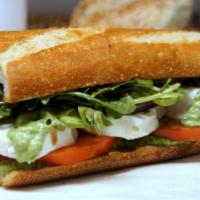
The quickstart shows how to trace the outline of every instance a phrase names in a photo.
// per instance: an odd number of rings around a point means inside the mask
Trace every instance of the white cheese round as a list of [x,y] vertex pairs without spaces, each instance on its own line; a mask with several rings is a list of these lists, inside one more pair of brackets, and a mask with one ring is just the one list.
[[[67,128],[63,131],[58,131],[54,133],[57,135],[52,137],[51,133],[50,135],[49,133],[45,140],[43,146],[42,150],[39,156],[39,158],[44,156],[53,151],[62,147],[71,145],[75,143],[78,136],[77,130],[75,129]],[[53,139],[51,138],[56,137],[56,142],[54,145]]]
[[[49,153],[62,147],[71,145],[75,143],[78,135],[77,132],[77,130],[68,128],[67,128],[63,131],[56,131],[51,134],[48,134],[45,139],[40,156],[39,154],[38,159],[48,154]],[[16,158],[14,148],[10,142],[7,136],[9,128],[11,128],[11,126],[10,124],[0,125],[0,155],[11,158]]]
[[129,140],[139,138],[148,135],[158,128],[159,124],[159,122],[158,118],[161,118],[165,113],[164,109],[160,107],[156,107],[156,108],[151,109],[147,112],[139,113],[132,115],[126,115],[118,119],[113,119],[111,120],[112,124],[111,126],[105,126],[102,131],[100,135],[109,136],[120,137]]

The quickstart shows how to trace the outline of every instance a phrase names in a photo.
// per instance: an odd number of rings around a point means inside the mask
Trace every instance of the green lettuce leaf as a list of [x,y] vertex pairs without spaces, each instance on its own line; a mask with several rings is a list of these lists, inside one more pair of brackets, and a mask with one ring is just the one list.
[[113,150],[120,151],[127,150],[131,150],[137,147],[146,146],[159,146],[168,147],[173,146],[188,145],[193,143],[191,142],[186,142],[174,141],[159,137],[155,136],[146,136],[138,139],[132,140],[119,139],[115,144],[114,143]]
[[184,125],[193,127],[194,126],[200,126],[200,92],[198,92],[193,102],[191,107],[187,113],[181,118],[181,123]]

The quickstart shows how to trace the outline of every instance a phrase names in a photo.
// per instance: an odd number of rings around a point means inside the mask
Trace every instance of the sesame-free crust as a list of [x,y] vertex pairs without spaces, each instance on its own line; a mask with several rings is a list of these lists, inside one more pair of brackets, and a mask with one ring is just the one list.
[[42,96],[50,95],[59,92],[100,85],[123,82],[134,78],[151,79],[171,78],[200,77],[200,33],[196,32],[172,31],[146,30],[116,29],[101,30],[97,31],[93,30],[89,34],[83,29],[67,29],[62,31],[74,35],[75,40],[71,42],[66,42],[63,38],[63,43],[51,48],[47,48],[31,54],[27,52],[26,56],[10,62],[6,65],[4,78],[6,87],[4,101],[11,103]]

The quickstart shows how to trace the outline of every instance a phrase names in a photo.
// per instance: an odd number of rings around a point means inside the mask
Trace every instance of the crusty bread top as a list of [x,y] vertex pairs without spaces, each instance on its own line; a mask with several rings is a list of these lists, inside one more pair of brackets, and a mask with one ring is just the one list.
[[117,0],[117,4],[115,0],[82,0],[75,9],[72,15],[70,23],[71,27],[85,27],[89,26],[96,27],[117,27],[140,28],[183,28],[187,26],[191,18],[193,0],[129,0]]
[[[44,96],[59,92],[98,85],[121,82],[135,78],[155,79],[173,77],[196,77],[200,76],[200,32],[172,31],[148,30],[114,29],[101,30],[88,28],[84,29],[66,29],[56,29],[22,32],[4,33],[0,33],[0,55],[1,81],[4,86],[4,102],[15,102],[36,97]],[[3,42],[6,34],[10,35],[6,43]]]

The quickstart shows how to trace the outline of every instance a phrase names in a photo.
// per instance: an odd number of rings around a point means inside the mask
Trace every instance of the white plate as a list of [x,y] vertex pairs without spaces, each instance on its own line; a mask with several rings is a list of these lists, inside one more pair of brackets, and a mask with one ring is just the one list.
[[200,156],[195,156],[193,157],[177,160],[167,163],[157,164],[141,167],[131,168],[104,173],[66,180],[59,181],[52,183],[35,186],[27,187],[11,190],[0,189],[0,199],[5,200],[9,199],[20,200],[55,199],[53,200],[68,199],[72,200],[77,199],[88,199],[86,200],[107,199],[111,200],[114,199],[144,199],[153,200],[157,199],[161,200],[166,199],[172,200],[177,199],[189,199],[187,200],[199,199],[200,191]]

